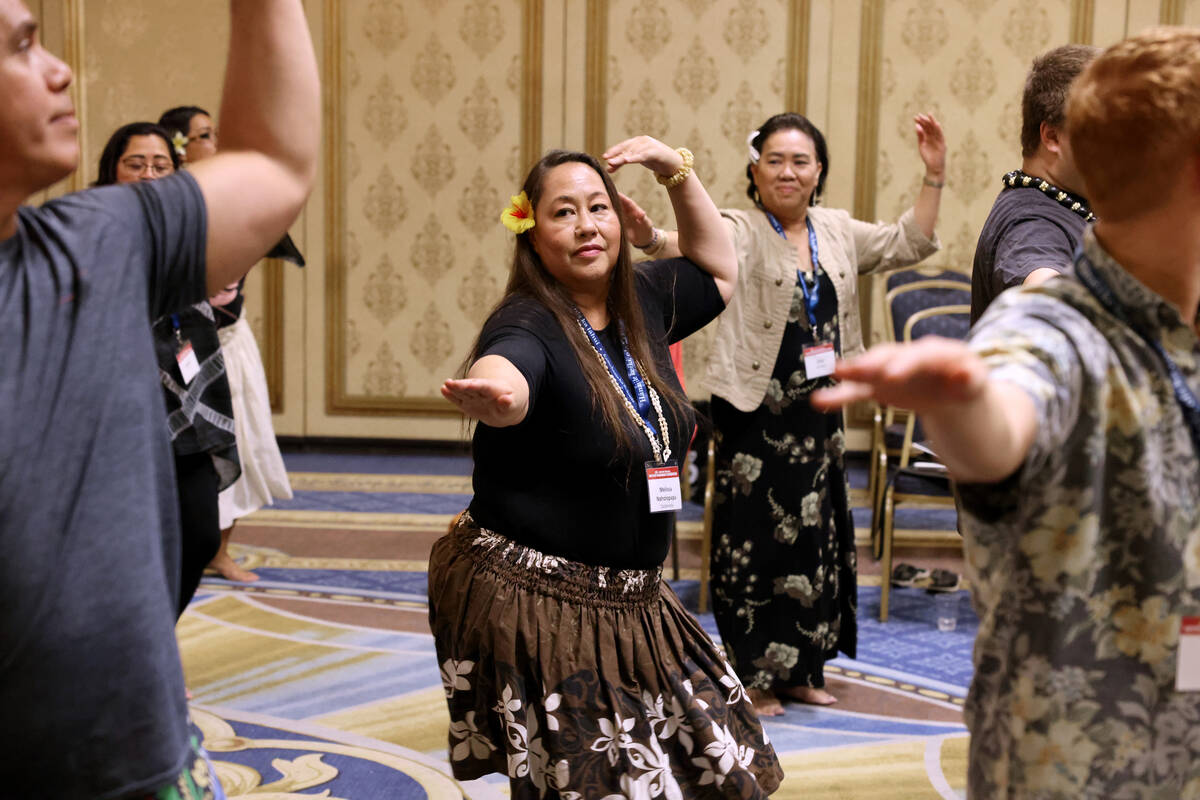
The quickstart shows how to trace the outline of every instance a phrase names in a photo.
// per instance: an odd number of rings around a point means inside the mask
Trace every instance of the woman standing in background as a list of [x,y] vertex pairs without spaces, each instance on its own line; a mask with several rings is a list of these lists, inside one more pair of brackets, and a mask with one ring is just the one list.
[[[177,603],[177,614],[182,614],[198,587],[204,570],[218,551],[220,543],[218,492],[234,483],[240,472],[230,391],[211,305],[205,300],[155,320],[151,326],[167,414],[166,421],[174,455],[182,537],[180,594]],[[121,127],[110,136],[99,162],[97,186],[156,180],[175,174],[181,163],[166,130],[151,122],[136,122]]]
[[[244,296],[240,282],[226,287],[221,294],[211,299],[216,314],[217,326],[232,395],[234,423],[242,467],[241,478],[219,494],[220,548],[209,566],[228,580],[247,582],[257,580],[258,576],[235,562],[227,551],[235,521],[271,503],[276,499],[291,499],[292,492],[273,429],[269,395],[260,354],[252,331],[243,313]],[[189,164],[217,153],[217,134],[209,113],[198,106],[182,106],[166,111],[160,118],[160,124],[170,132],[176,150]],[[281,257],[303,266],[303,259],[288,236],[266,257]]]
[[[802,114],[776,114],[749,136],[748,191],[754,210],[722,210],[734,238],[739,262],[738,289],[728,309],[719,318],[707,371],[716,444],[718,492],[714,514],[711,565],[714,613],[727,653],[761,715],[783,714],[780,696],[823,706],[837,701],[825,688],[823,664],[840,651],[853,657],[856,649],[856,549],[849,501],[842,416],[818,413],[809,406],[809,393],[830,384],[834,360],[863,350],[856,279],[866,273],[911,265],[935,252],[934,230],[944,178],[946,147],[940,124],[930,115],[913,118],[925,178],[915,205],[891,225],[854,220],[847,212],[816,205],[830,168],[825,138]],[[677,254],[676,234],[656,230],[640,209],[634,210],[629,228],[632,242],[654,258]]]

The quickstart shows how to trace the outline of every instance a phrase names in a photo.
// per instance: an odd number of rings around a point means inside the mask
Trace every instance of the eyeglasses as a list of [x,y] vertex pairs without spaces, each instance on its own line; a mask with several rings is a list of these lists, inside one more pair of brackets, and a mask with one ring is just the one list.
[[121,160],[120,164],[125,169],[140,176],[148,169],[153,176],[158,177],[174,173],[174,164],[168,158],[158,158],[150,160],[140,156],[132,156]]
[[188,142],[189,144],[198,140],[216,142],[217,135],[215,130],[211,130],[207,131],[204,131],[193,136],[188,136]]

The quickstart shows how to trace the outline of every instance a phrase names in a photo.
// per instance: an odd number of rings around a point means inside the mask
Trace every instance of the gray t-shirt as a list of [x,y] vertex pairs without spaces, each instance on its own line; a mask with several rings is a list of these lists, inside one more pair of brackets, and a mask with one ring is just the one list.
[[0,590],[0,753],[0,794],[16,797],[113,797],[142,792],[175,778],[189,752],[185,694],[174,629],[180,566],[179,524],[174,474],[150,329],[151,320],[204,298],[206,210],[195,179],[185,174],[159,181],[89,190],[19,211],[18,234],[0,242]]
[[1037,268],[1046,267],[1065,272],[1070,270],[1075,254],[1081,243],[1086,223],[1082,217],[1066,208],[1035,187],[1005,188],[996,199],[978,239],[973,265],[972,284],[971,324],[975,323],[995,297],[1005,290],[1022,284],[1027,276]]

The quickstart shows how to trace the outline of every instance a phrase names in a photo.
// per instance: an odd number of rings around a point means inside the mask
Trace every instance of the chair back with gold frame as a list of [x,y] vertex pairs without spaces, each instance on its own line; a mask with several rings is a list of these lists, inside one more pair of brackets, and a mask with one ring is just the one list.
[[[954,270],[945,270],[930,277],[929,270],[917,267],[897,271],[886,276],[887,289],[884,305],[884,331],[889,341],[906,341],[905,326],[913,315],[926,309],[970,303],[970,278],[964,273]],[[883,489],[892,460],[901,456],[903,436],[911,442],[910,428],[916,430],[917,423],[906,410],[882,407],[874,403],[872,411],[872,431],[869,461],[868,498],[872,511],[870,535],[874,558],[882,557],[881,525]],[[903,424],[904,434],[898,428]]]
[[[915,440],[916,414],[907,413],[897,467],[884,479],[881,499],[879,505],[880,517],[878,525],[881,563],[881,581],[880,622],[888,620],[896,507],[903,503],[919,503],[926,506],[955,507],[953,484],[943,465],[938,461],[935,453],[927,447],[921,447],[921,463],[913,464],[913,455],[919,446]],[[969,329],[970,303],[964,303],[923,309],[912,314],[902,327],[902,341],[909,342],[928,334],[963,339]]]

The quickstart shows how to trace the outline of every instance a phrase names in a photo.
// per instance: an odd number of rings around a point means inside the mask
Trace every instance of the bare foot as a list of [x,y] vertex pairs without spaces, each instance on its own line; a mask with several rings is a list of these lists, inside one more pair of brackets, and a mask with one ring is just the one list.
[[252,582],[259,579],[258,575],[241,567],[226,553],[221,553],[209,564],[210,568],[216,570],[221,576],[227,580],[238,582]]
[[796,687],[788,687],[781,689],[781,692],[790,698],[803,703],[821,706],[826,706],[831,705],[837,702],[837,698],[823,689],[818,689],[807,687],[798,686]]
[[757,713],[761,717],[770,717],[783,715],[785,711],[778,697],[771,690],[749,689],[747,691]]

